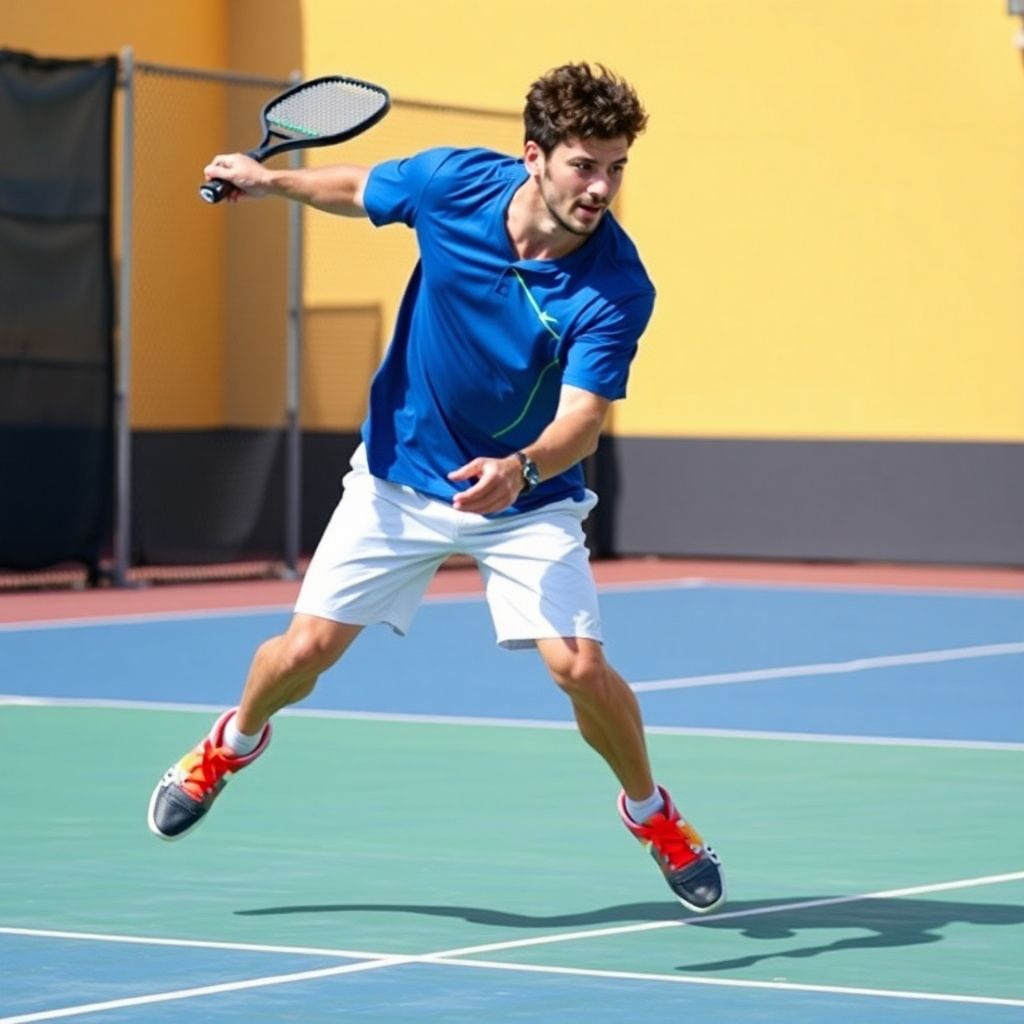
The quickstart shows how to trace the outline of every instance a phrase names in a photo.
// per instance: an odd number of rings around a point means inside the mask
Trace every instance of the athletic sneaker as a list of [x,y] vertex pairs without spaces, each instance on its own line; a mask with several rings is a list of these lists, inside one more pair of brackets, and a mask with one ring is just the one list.
[[263,753],[271,737],[271,723],[265,726],[259,744],[251,754],[240,757],[223,745],[224,728],[237,709],[231,709],[219,717],[209,734],[200,744],[167,770],[153,792],[148,809],[148,826],[155,835],[167,841],[179,839],[199,824],[232,774],[249,764]]
[[627,829],[647,848],[663,873],[669,886],[679,901],[689,909],[698,913],[706,913],[725,902],[725,885],[719,859],[711,847],[704,842],[693,826],[684,820],[665,789],[659,785],[658,789],[664,801],[664,808],[641,824],[634,822],[626,812],[625,793],[620,794],[618,804],[620,816]]

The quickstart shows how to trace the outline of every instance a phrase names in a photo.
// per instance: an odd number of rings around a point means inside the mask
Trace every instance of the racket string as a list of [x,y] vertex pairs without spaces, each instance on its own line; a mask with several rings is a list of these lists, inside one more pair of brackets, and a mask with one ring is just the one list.
[[371,86],[344,80],[314,83],[282,98],[266,112],[267,123],[274,128],[309,138],[337,135],[377,115],[388,103],[387,95]]

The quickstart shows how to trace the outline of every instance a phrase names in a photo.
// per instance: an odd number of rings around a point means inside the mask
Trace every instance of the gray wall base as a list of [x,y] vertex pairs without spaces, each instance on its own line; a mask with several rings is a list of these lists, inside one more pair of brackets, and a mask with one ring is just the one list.
[[1024,565],[1024,444],[606,438],[590,466],[591,481],[602,497],[591,532],[597,554],[644,554],[771,559],[883,561],[953,564]]

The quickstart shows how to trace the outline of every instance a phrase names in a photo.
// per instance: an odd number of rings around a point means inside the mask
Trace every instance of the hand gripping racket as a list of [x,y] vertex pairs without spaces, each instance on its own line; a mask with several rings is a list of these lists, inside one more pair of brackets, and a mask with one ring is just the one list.
[[[274,155],[296,149],[331,145],[351,139],[371,127],[383,118],[390,108],[389,93],[382,87],[356,79],[340,76],[325,76],[297,85],[271,100],[262,111],[261,120],[265,133],[260,146],[248,152],[249,156],[261,162]],[[236,191],[234,185],[219,179],[211,179],[199,188],[200,195],[206,202],[217,203]]]

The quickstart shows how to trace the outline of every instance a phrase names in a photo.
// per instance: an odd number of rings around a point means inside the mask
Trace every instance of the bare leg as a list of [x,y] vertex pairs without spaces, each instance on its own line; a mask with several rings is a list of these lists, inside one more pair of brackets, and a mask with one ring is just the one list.
[[555,681],[569,696],[581,734],[587,743],[603,757],[631,799],[642,800],[649,796],[655,788],[648,757],[641,714],[635,695],[622,678],[605,660],[601,645],[589,639],[562,638],[538,640],[538,649]]
[[164,840],[174,840],[186,835],[202,821],[230,774],[244,767],[261,754],[269,738],[264,729],[271,716],[285,706],[299,700],[312,690],[318,676],[341,656],[361,630],[358,626],[341,624],[313,616],[295,615],[285,633],[262,644],[255,654],[235,719],[237,728],[244,734],[260,737],[256,748],[244,754],[225,751],[221,745],[229,715],[222,715],[215,728],[217,747],[208,738],[165,773],[151,796],[147,817],[150,830]]
[[253,735],[260,732],[271,716],[284,707],[296,703],[312,692],[319,675],[338,660],[361,630],[361,626],[345,624],[309,615],[296,614],[285,633],[267,641],[258,648],[251,665],[236,718],[236,726],[242,733]]

